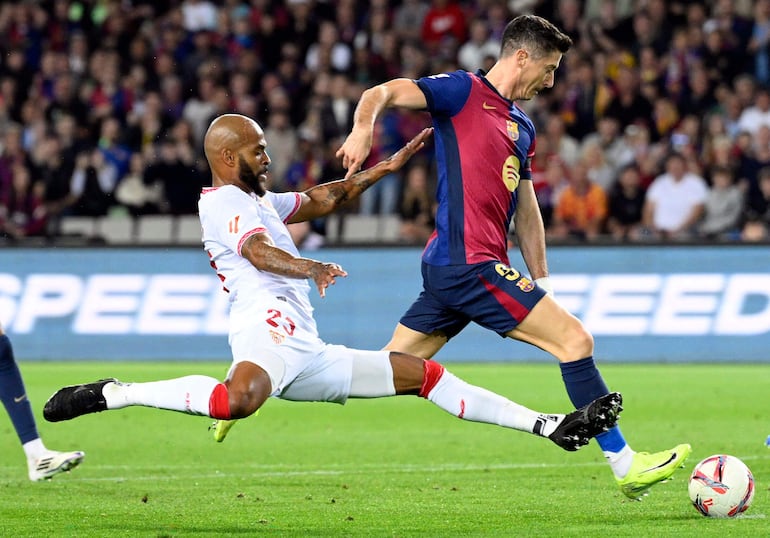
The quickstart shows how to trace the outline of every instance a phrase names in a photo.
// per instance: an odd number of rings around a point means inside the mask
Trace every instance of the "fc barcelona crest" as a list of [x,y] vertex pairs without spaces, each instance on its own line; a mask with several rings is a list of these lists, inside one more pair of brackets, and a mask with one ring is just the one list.
[[506,120],[507,126],[507,132],[510,137],[513,141],[518,141],[519,137],[518,123],[511,120]]

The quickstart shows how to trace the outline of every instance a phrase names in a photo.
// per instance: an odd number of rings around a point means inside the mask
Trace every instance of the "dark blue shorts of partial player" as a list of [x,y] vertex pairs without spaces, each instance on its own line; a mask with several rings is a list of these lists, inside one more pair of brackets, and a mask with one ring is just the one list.
[[518,325],[528,314],[537,302],[545,295],[545,291],[515,269],[495,260],[472,265],[461,265],[439,266],[422,263],[423,291],[401,319],[400,323],[413,330],[427,334],[440,331],[450,338],[456,335],[472,321],[503,336]]

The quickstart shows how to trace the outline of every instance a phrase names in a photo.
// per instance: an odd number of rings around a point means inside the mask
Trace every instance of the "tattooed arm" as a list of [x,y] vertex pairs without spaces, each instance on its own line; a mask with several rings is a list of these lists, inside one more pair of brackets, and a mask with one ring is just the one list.
[[383,177],[400,169],[412,155],[424,147],[424,142],[432,132],[432,128],[426,128],[417,135],[398,151],[385,160],[348,178],[318,185],[300,194],[302,199],[300,207],[294,215],[289,219],[289,223],[306,221],[329,214],[342,204],[355,198]]
[[241,250],[241,254],[253,264],[259,270],[293,278],[312,278],[316,284],[318,290],[321,297],[325,297],[325,291],[328,286],[333,285],[338,276],[347,276],[346,272],[338,264],[322,262],[308,258],[296,257],[287,251],[275,246],[269,234],[265,233],[256,233],[247,239]]

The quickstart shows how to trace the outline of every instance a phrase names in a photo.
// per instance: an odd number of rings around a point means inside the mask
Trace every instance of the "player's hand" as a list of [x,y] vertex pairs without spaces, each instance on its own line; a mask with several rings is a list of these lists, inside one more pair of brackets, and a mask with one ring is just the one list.
[[354,128],[334,155],[342,160],[342,165],[347,171],[344,179],[347,179],[359,171],[366,158],[369,154],[372,146],[373,134],[371,129],[359,128]]
[[426,139],[431,136],[434,128],[430,127],[424,129],[399,150],[384,161],[377,163],[387,167],[389,173],[399,170],[413,155],[424,147]]
[[347,276],[347,272],[339,265],[335,263],[330,263],[316,262],[311,269],[311,275],[317,286],[320,296],[324,299],[327,287],[336,283],[336,277],[343,277]]

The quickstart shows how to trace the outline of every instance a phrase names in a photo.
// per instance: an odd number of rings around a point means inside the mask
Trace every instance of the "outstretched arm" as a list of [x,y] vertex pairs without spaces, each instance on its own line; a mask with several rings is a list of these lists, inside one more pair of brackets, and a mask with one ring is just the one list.
[[370,88],[363,93],[354,113],[354,124],[352,130],[336,154],[336,158],[341,158],[343,167],[347,169],[345,179],[349,179],[352,175],[358,171],[371,150],[374,124],[377,118],[384,109],[390,107],[400,107],[412,109],[425,109],[428,104],[422,91],[413,80],[405,78],[398,78]]
[[334,284],[338,276],[347,276],[347,272],[342,269],[338,264],[322,262],[307,258],[297,257],[287,251],[275,246],[269,234],[265,233],[257,233],[248,238],[242,248],[242,255],[252,263],[259,270],[293,278],[303,279],[312,278],[316,284],[318,290],[321,297],[325,297],[325,291],[327,287]]
[[412,155],[424,147],[424,141],[432,134],[432,128],[426,128],[390,157],[378,163],[372,167],[347,178],[315,186],[300,194],[301,202],[299,209],[288,221],[290,223],[306,221],[329,214],[342,204],[355,198],[383,177],[400,169]]

